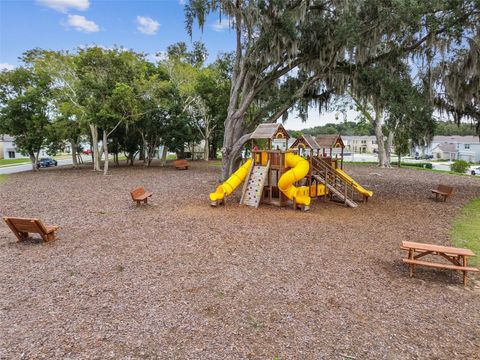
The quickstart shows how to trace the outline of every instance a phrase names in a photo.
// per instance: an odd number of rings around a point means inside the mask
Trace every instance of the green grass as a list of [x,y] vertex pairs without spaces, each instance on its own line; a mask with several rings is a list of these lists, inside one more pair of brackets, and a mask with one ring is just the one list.
[[7,175],[5,174],[0,174],[0,185],[4,182],[6,181],[7,177]]
[[478,256],[470,258],[470,263],[475,266],[480,266],[480,198],[477,198],[466,205],[458,216],[454,219],[451,235],[454,246],[458,247],[467,248],[473,251]]
[[0,166],[5,165],[11,165],[25,163],[30,163],[30,159],[26,158],[22,158],[24,159],[0,159]]

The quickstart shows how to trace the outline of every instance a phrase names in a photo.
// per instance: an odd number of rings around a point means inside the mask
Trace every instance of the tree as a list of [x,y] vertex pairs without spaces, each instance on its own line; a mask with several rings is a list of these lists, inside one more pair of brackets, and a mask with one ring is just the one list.
[[26,66],[17,68],[9,71],[4,71],[0,73],[0,132],[8,134],[14,137],[16,146],[22,153],[28,154],[32,163],[32,169],[36,172],[38,158],[40,150],[46,145],[49,134],[49,114],[51,110],[50,99],[52,95],[51,84],[51,78],[45,73],[36,68],[30,64],[26,64]]
[[[232,81],[223,142],[222,178],[226,178],[238,163],[241,147],[248,138],[246,123],[246,115],[254,102],[269,85],[289,74],[300,78],[296,91],[290,93],[293,105],[307,93],[314,93],[317,104],[321,109],[324,102],[323,94],[332,91],[342,95],[356,79],[356,74],[364,68],[380,62],[385,62],[414,55],[424,57],[427,52],[441,44],[443,49],[475,27],[479,20],[478,3],[474,0],[461,2],[436,0],[420,1],[402,1],[382,3],[372,0],[358,2],[346,1],[335,2],[286,0],[273,2],[232,0],[191,0],[185,7],[187,30],[191,35],[195,19],[202,28],[208,14],[219,11],[230,19],[236,38],[235,60],[232,73]],[[288,103],[279,117],[288,111]],[[268,121],[275,121],[277,113]]]

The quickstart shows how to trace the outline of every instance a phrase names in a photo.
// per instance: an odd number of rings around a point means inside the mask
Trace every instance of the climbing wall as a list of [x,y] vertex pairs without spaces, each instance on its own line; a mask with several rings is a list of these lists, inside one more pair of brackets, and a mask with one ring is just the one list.
[[268,166],[254,166],[247,181],[246,187],[243,196],[243,204],[254,207],[258,207],[260,203],[262,197],[263,189],[268,173]]

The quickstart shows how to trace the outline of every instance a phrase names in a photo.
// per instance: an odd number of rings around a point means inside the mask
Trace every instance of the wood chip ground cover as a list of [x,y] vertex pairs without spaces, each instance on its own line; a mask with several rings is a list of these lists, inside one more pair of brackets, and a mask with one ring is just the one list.
[[[35,240],[18,243],[3,222],[0,227],[0,358],[84,358],[274,359],[425,359],[480,358],[480,296],[478,279],[469,282],[469,289],[463,289],[460,273],[418,268],[416,278],[410,279],[398,245],[404,240],[450,245],[449,233],[453,218],[465,203],[480,194],[480,183],[478,179],[411,170],[348,166],[347,171],[363,185],[376,193],[371,200],[355,209],[345,208],[334,203],[314,200],[308,213],[262,205],[257,210],[238,205],[238,193],[222,208],[209,208],[208,195],[216,186],[220,168],[194,162],[190,171],[176,171],[171,167],[129,167],[113,168],[110,176],[104,177],[86,168],[77,170],[61,168],[11,175],[0,187],[0,216],[41,217],[45,223],[61,225],[58,242],[45,243]],[[138,184],[154,192],[150,206],[135,209],[128,192]],[[439,183],[454,185],[457,191],[446,203],[434,202],[429,190]]]

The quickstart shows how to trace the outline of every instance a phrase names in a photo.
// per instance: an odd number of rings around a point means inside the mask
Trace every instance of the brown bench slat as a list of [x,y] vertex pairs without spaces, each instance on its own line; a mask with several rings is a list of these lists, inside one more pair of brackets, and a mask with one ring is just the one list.
[[436,268],[441,268],[455,270],[466,271],[477,272],[480,270],[479,269],[472,267],[466,267],[447,264],[434,263],[425,261],[413,260],[405,258],[402,261],[409,264],[418,265]]
[[29,233],[36,233],[40,235],[46,241],[55,240],[55,231],[59,229],[59,226],[45,226],[40,219],[34,218],[26,218],[6,217],[2,217],[12,231],[16,236],[19,241],[25,240],[29,237]]
[[421,243],[406,241],[402,241],[402,247],[406,249],[411,249],[440,252],[454,255],[477,256],[471,250],[463,248],[459,248],[437,245]]
[[142,200],[147,205],[148,197],[152,197],[153,193],[151,192],[146,192],[144,187],[143,186],[139,186],[134,189],[130,192],[132,199],[132,200],[136,202],[136,207],[140,207]]
[[189,164],[186,160],[182,159],[178,160],[175,160],[174,163],[174,167],[177,169],[187,169],[188,171]]

